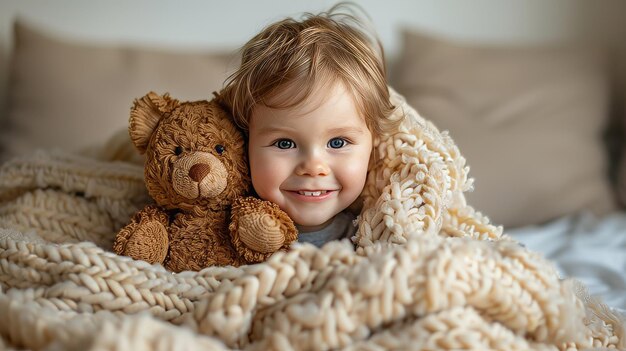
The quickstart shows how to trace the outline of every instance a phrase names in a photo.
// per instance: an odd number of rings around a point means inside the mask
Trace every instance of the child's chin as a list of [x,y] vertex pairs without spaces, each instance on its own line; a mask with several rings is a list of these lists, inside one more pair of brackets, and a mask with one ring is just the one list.
[[326,218],[326,217],[313,220],[309,217],[307,220],[299,221],[294,221],[300,231],[308,231],[308,232],[320,230],[327,226],[327,225],[331,223],[333,216],[329,217],[331,218]]

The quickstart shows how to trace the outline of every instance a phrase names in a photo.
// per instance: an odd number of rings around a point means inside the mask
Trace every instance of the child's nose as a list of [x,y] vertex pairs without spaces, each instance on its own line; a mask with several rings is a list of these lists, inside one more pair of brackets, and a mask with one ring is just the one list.
[[313,155],[309,155],[302,160],[299,164],[296,169],[296,174],[303,176],[325,176],[330,173],[330,169],[327,163],[320,157]]

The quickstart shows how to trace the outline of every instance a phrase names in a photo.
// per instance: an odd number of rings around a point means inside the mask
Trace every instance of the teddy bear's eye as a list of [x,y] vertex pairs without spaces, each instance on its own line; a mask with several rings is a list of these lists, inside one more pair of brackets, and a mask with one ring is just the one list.
[[182,154],[183,150],[184,149],[180,146],[177,146],[174,150],[175,155],[177,155],[177,156]]
[[219,144],[215,146],[215,148],[216,152],[220,155],[225,151],[225,147],[221,145],[219,145]]

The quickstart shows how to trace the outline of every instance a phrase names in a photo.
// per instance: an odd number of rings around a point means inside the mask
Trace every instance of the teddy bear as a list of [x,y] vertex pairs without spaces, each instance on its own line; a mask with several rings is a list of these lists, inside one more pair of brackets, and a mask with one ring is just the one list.
[[159,263],[172,272],[191,270],[197,271],[209,266],[237,266],[264,261],[274,252],[287,249],[290,243],[297,239],[297,231],[292,220],[276,204],[253,197],[243,132],[237,128],[232,117],[215,99],[189,102],[180,102],[167,94],[161,95],[152,92],[134,101],[129,121],[129,133],[132,142],[141,154],[146,154],[144,176],[147,189],[154,202],[136,213],[128,224],[117,233],[113,247],[115,253],[151,263]]

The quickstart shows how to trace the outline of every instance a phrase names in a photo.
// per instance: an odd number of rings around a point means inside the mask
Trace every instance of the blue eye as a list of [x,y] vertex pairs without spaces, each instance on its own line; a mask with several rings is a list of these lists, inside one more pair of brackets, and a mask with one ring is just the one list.
[[287,139],[281,139],[277,141],[272,144],[280,149],[288,149],[293,148],[295,147],[295,143],[291,140]]
[[328,143],[328,147],[335,149],[338,149],[344,147],[347,143],[345,139],[341,138],[332,138]]

